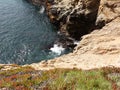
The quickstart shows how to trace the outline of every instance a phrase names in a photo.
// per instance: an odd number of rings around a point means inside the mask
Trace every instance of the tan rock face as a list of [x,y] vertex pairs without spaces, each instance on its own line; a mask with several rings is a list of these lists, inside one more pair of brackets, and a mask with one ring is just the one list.
[[[83,38],[80,42],[78,46],[76,47],[74,52],[67,55],[62,56],[48,61],[47,61],[44,66],[44,63],[34,64],[30,65],[36,69],[41,70],[47,70],[57,68],[71,68],[84,69],[86,70],[95,68],[99,68],[109,66],[109,67],[113,66],[116,67],[120,67],[120,17],[117,17],[116,19],[109,23],[100,30],[96,30],[94,31],[90,34],[83,36]],[[47,66],[46,64],[47,62]]]
[[[120,0],[54,0],[54,4],[51,4],[48,9],[48,14],[50,17],[51,21],[55,22],[56,23],[57,21],[57,25],[60,25],[60,31],[66,35],[66,36],[70,36],[74,38],[79,38],[83,35],[86,34],[92,30],[96,27],[98,28],[102,28],[105,24],[110,22],[116,18],[116,17],[120,16]],[[96,19],[97,17],[97,21]],[[85,28],[86,27],[88,28]]]
[[[46,70],[58,68],[69,68],[88,69],[99,68],[103,67],[108,66],[120,67],[120,0],[74,0],[55,0],[54,3],[47,3],[48,5],[48,14],[52,20],[59,23],[60,24],[61,32],[65,32],[65,34],[70,35],[74,37],[74,35],[77,36],[77,35],[80,36],[86,33],[87,33],[86,30],[90,30],[90,28],[92,25],[94,26],[95,22],[101,29],[96,29],[92,32],[89,34],[82,37],[82,39],[79,44],[75,49],[74,52],[67,55],[64,55],[60,57],[44,62],[37,63],[30,65],[34,68],[38,70]],[[93,24],[93,20],[94,22],[94,24]],[[92,24],[88,24],[91,23],[92,23]],[[99,7],[99,11],[98,9]],[[97,21],[96,19],[97,17]],[[81,29],[82,27],[82,31]]]
[[[120,16],[120,0],[31,0],[34,4],[39,5],[43,3],[45,4],[46,2],[46,9],[49,17],[52,23],[53,22],[59,28],[60,28],[61,33],[65,34],[64,35],[72,37],[76,39],[80,39],[81,36],[90,32],[96,28],[101,28],[107,23],[113,20],[117,17]],[[97,17],[97,21],[96,19]]]
[[49,3],[47,6],[48,15],[53,23],[57,23],[58,26],[59,24],[60,30],[61,32],[67,36],[74,37],[72,38],[80,39],[81,36],[87,33],[92,30],[95,24],[96,18],[97,15],[100,2],[100,0],[54,0],[54,4]]
[[82,39],[80,44],[76,47],[76,51],[74,52],[77,52],[82,53],[81,51],[86,51],[84,52],[83,53],[89,52],[89,51],[95,54],[114,54],[118,53],[116,54],[120,53],[120,17],[117,18],[110,23],[108,24],[100,30],[96,30],[94,31],[90,34],[83,36],[83,39]]
[[107,23],[111,22],[113,20],[119,16],[120,16],[120,0],[101,0],[99,8],[99,10],[96,23],[98,25],[101,27]]

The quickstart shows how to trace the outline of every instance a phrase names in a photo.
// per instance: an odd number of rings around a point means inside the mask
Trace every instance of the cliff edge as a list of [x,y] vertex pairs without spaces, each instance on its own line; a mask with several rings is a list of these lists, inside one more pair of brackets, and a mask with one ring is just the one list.
[[[87,29],[87,33],[90,29],[91,30],[93,31],[89,34],[82,36],[82,39],[79,44],[75,49],[74,52],[67,55],[64,55],[60,57],[51,60],[45,61],[43,61],[39,63],[36,63],[29,65],[38,70],[47,70],[57,68],[68,68],[87,69],[99,68],[109,66],[120,67],[120,1],[118,0],[100,0],[102,1],[96,0],[71,0],[73,1],[65,0],[60,0],[62,1],[54,0],[54,2],[51,0],[52,2],[47,3],[48,14],[51,20],[51,21],[59,23],[60,27],[64,32],[70,36],[72,36],[73,33],[75,36],[79,34],[79,39],[81,36],[81,28],[78,28],[76,25],[81,26],[81,21],[84,27],[82,28],[84,33],[84,28],[89,27],[89,29]],[[53,9],[57,10],[57,13],[59,12],[59,14],[54,14],[52,13],[54,12],[49,10],[53,10]],[[79,16],[81,13],[78,14],[77,12],[82,12],[83,14],[82,18],[80,17]],[[71,34],[67,31],[72,30],[72,32]],[[73,10],[78,11],[73,13],[72,12]],[[83,4],[85,4],[85,6],[84,8],[80,8],[84,6]],[[68,28],[62,29],[64,26]],[[75,6],[72,9],[71,5]],[[73,18],[71,22],[71,20],[70,18]],[[76,3],[77,4],[72,4],[72,3]],[[76,16],[78,16],[77,18],[75,19]],[[84,20],[82,22],[81,19],[82,19]],[[66,24],[66,20],[68,21]],[[88,22],[90,23],[92,24],[88,24]],[[78,30],[80,29],[80,33]],[[70,25],[70,27],[69,28],[69,23]],[[69,11],[70,8],[71,11]],[[67,13],[66,10],[68,10]],[[83,11],[83,12],[81,11],[82,9]],[[67,14],[65,14],[66,11]],[[72,26],[74,27],[70,28]],[[62,18],[64,19],[59,19]],[[79,22],[76,21],[78,21],[79,19]],[[65,23],[64,21],[65,19]]]

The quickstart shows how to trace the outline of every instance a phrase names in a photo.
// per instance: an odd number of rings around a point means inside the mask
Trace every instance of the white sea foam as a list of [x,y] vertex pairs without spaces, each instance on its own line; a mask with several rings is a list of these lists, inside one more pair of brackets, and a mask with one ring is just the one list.
[[44,13],[45,9],[45,7],[43,6],[41,6],[39,13],[42,13],[40,14]]
[[74,44],[77,45],[79,44],[79,41],[74,41]]
[[60,34],[60,31],[58,31],[57,34]]
[[51,48],[50,49],[51,51],[59,55],[66,49],[64,48],[60,45],[56,44],[53,44],[55,45]]

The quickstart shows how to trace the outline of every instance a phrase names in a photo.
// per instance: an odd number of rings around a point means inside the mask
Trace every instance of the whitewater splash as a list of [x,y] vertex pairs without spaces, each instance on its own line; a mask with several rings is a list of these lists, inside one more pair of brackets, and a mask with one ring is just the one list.
[[64,52],[65,48],[64,49],[61,45],[55,44],[54,45],[52,48],[50,48],[51,51],[59,55],[63,54],[61,53]]
[[39,13],[41,14],[45,12],[45,7],[43,6],[41,6]]
[[77,45],[78,45],[80,41],[74,41],[74,44]]

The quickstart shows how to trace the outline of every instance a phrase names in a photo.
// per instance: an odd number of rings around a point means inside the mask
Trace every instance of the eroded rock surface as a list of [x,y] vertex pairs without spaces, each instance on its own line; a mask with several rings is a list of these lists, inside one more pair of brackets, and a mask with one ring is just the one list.
[[100,26],[100,28],[104,26],[106,24],[110,22],[115,19],[115,18],[120,17],[120,0],[101,0],[100,4],[97,18],[96,22],[96,26],[97,24],[99,28]]
[[80,39],[80,37],[91,32],[92,31],[97,28],[102,28],[106,24],[110,22],[119,16],[120,16],[120,0],[27,0],[33,2],[33,4],[37,5],[41,5],[44,4],[46,8],[47,13],[52,23],[54,23],[59,29],[62,34],[66,36],[71,37],[78,40]]
[[47,70],[57,68],[69,68],[73,69],[74,68],[88,70],[88,69],[99,68],[108,66],[113,67],[120,67],[120,17],[119,17],[117,18],[111,22],[107,24],[100,30],[96,30],[94,31],[90,34],[83,36],[81,42],[80,40],[80,44],[76,47],[74,52],[67,55],[62,56],[51,60],[45,61],[40,62],[40,63],[30,65],[36,69],[41,70]]
[[[41,63],[32,64],[30,65],[36,69],[41,70],[47,70],[57,68],[69,68],[88,69],[99,68],[103,67],[108,66],[120,67],[120,0],[47,0],[46,4],[47,6],[47,11],[48,15],[53,23],[59,26],[60,30],[64,35],[72,37],[76,39],[78,39],[83,35],[87,33],[91,32],[90,34],[83,36],[82,39],[79,44],[75,49],[74,52],[51,60],[45,61],[39,62]],[[92,33],[90,30],[94,30]]]
[[54,0],[54,2],[47,3],[47,9],[48,15],[53,23],[57,24],[59,26],[60,30],[64,35],[72,37],[76,39],[80,39],[81,36],[88,33],[89,32],[94,28],[97,15],[100,2],[100,0]]

